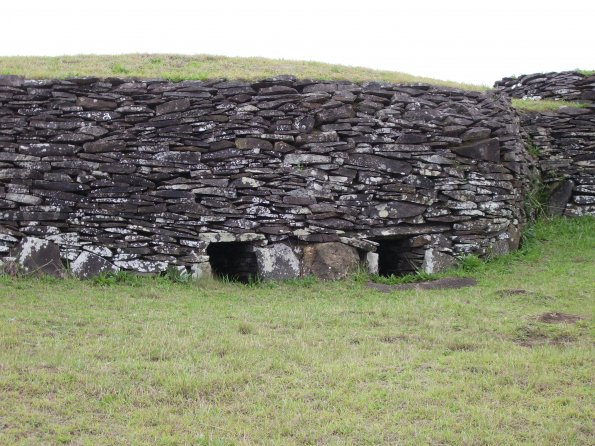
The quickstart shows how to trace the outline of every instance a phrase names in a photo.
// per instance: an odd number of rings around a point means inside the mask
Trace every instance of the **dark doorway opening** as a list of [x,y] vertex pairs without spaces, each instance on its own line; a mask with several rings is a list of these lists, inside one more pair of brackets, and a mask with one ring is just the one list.
[[251,245],[245,242],[222,242],[218,243],[212,243],[207,247],[207,251],[212,271],[216,277],[246,283],[256,279],[258,273],[256,256]]
[[412,249],[410,238],[393,238],[387,239],[383,238],[373,240],[379,244],[377,252],[379,256],[379,275],[384,276],[388,276],[392,275],[399,276],[417,272],[421,267],[423,263],[423,250]]

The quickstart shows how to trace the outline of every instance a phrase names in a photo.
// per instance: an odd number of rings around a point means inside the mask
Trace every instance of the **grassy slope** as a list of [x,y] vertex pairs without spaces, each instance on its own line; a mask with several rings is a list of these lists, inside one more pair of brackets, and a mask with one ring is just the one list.
[[[273,284],[253,286],[217,283],[175,285],[146,278],[140,286],[95,286],[91,282],[0,279],[0,444],[143,444],[152,445],[361,444],[562,444],[591,445],[594,437],[593,370],[594,363],[593,286],[595,282],[595,218],[583,218],[538,225],[536,232],[538,241],[527,253],[500,259],[475,272],[479,286],[461,290],[383,294],[366,288],[359,282]],[[586,319],[574,324],[546,324],[536,320],[539,314],[557,311],[576,314]],[[523,289],[527,294],[505,293],[506,289]]]
[[28,56],[0,57],[0,74],[15,74],[33,78],[61,78],[78,76],[119,77],[140,77],[145,78],[160,77],[172,80],[197,79],[202,80],[222,78],[255,80],[282,74],[290,74],[299,78],[333,80],[346,80],[354,82],[377,81],[400,83],[415,83],[419,82],[480,91],[487,90],[486,86],[473,85],[416,76],[404,73],[307,61],[278,60],[255,57],[244,58],[203,55],[189,56],[165,54],[130,54],[126,55],[87,55],[48,57]]

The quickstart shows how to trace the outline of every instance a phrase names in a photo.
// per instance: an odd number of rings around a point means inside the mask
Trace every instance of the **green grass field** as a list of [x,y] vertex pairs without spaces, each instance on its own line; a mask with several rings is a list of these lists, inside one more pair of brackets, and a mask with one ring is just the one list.
[[[385,294],[367,288],[361,274],[350,280],[324,283],[308,280],[247,285],[211,281],[181,284],[150,278],[107,286],[73,280],[0,278],[0,445],[264,445],[426,444],[439,445],[594,445],[594,349],[595,218],[541,222],[531,230],[524,251],[467,269],[479,282],[476,287],[444,291],[404,291]],[[549,323],[546,314],[557,312],[580,317],[563,323]]]

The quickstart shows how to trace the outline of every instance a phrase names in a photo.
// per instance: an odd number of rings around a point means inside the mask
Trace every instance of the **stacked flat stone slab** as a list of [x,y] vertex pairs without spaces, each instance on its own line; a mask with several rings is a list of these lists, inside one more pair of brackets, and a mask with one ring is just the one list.
[[556,112],[539,113],[533,112],[520,113],[523,126],[529,138],[529,143],[537,147],[539,168],[544,183],[548,186],[550,197],[548,201],[548,213],[552,215],[578,216],[585,215],[595,215],[595,105],[587,108],[574,108],[562,107]]
[[[27,80],[12,76],[0,77],[0,255],[10,259],[19,241],[30,236],[56,243],[64,260],[73,263],[84,278],[92,274],[85,262],[92,261],[105,272],[117,269],[159,273],[172,266],[199,276],[208,274],[210,266],[208,251],[211,243],[244,242],[253,250],[260,274],[270,278],[286,278],[311,273],[327,278],[341,277],[357,257],[374,271],[379,258],[373,254],[380,240],[398,239],[410,265],[432,271],[446,267],[456,255],[501,253],[518,246],[518,232],[523,223],[523,198],[529,159],[520,136],[519,119],[504,96],[423,85],[401,85],[378,83],[321,82],[284,76],[253,82],[229,81],[182,81],[79,78],[63,80]],[[337,251],[347,262],[337,264]]]
[[586,101],[591,102],[595,101],[595,74],[587,75],[579,71],[567,71],[563,72],[538,73],[517,77],[508,77],[496,82],[494,86],[496,90],[503,92],[514,98],[529,99],[535,100],[544,99],[576,101]]

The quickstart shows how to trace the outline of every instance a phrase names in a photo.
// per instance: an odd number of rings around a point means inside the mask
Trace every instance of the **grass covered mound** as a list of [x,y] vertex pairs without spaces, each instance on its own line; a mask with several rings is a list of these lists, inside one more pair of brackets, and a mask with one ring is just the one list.
[[256,80],[284,74],[290,74],[303,79],[332,80],[341,80],[355,82],[375,81],[397,83],[423,83],[479,91],[487,90],[489,87],[454,82],[416,76],[400,72],[376,70],[367,68],[308,61],[299,61],[253,57],[230,57],[206,55],[189,56],[166,54],[129,54],[127,55],[86,55],[47,57],[35,56],[8,56],[0,57],[0,74],[12,74],[34,79],[79,77],[83,76],[114,77],[164,78],[172,81],[189,80],[205,80],[222,78],[250,80]]
[[159,444],[240,445],[367,444],[590,444],[594,435],[593,370],[595,353],[593,331],[595,267],[595,218],[542,222],[526,231],[524,250],[487,263],[465,261],[464,272],[478,280],[476,287],[454,290],[381,293],[366,287],[367,277],[324,283],[309,279],[285,283],[256,283],[249,285],[218,282],[178,283],[166,278],[95,282],[0,278],[0,444]]

